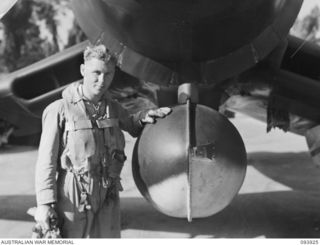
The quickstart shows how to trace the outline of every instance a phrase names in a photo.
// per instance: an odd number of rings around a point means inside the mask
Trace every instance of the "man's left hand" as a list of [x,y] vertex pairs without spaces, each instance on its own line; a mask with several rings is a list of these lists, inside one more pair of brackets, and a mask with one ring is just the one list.
[[161,107],[161,108],[149,110],[146,115],[145,118],[141,119],[141,122],[144,124],[148,124],[146,123],[152,124],[156,122],[156,118],[163,118],[167,116],[167,115],[171,113],[172,109],[168,107]]

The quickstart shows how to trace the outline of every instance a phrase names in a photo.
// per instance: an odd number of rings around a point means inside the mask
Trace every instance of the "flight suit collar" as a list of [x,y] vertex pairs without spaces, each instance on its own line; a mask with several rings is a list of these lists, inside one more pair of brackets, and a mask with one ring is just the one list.
[[[77,103],[85,100],[85,98],[79,88],[80,84],[81,86],[83,82],[83,80],[81,80],[71,84],[63,91],[62,96],[63,98],[72,103]],[[102,96],[101,100],[103,101],[104,100],[106,101],[111,100],[111,95],[107,92]]]

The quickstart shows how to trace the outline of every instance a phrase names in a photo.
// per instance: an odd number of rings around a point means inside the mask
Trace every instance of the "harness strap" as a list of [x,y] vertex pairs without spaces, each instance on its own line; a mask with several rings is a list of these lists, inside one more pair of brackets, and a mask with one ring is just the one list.
[[67,121],[65,125],[65,130],[68,131],[73,131],[85,129],[92,129],[94,125],[101,129],[105,128],[118,127],[119,125],[119,120],[116,118],[106,118],[102,119],[99,119],[93,122],[90,120],[85,120],[71,121]]
[[65,126],[65,130],[68,131],[74,131],[84,129],[92,129],[93,127],[91,120],[80,120],[76,121],[67,121]]

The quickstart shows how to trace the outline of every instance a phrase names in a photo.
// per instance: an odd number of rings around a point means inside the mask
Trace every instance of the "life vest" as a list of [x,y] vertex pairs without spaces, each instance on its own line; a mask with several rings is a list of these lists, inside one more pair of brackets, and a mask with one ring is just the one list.
[[[97,120],[93,120],[87,112],[85,105],[78,92],[79,83],[77,82],[67,87],[63,94],[64,121],[63,125],[62,134],[63,149],[60,159],[61,177],[65,176],[66,171],[72,173],[77,186],[75,196],[72,200],[80,212],[91,209],[94,213],[102,206],[105,200],[115,200],[122,189],[119,176],[121,172],[126,157],[124,153],[125,141],[124,136],[120,128],[119,105],[114,101],[104,96],[105,108],[105,113]],[[127,118],[121,118],[123,121]]]
[[[65,126],[63,136],[64,147],[65,149],[61,158],[61,164],[62,168],[80,173],[84,173],[89,172],[94,175],[108,175],[104,177],[119,177],[123,164],[126,159],[124,152],[125,142],[124,136],[119,126],[119,121],[117,108],[117,104],[113,101],[105,100],[106,104],[106,111],[104,116],[97,120],[91,120],[86,110],[83,100],[76,102],[71,102],[64,98],[63,100],[65,117]],[[103,131],[103,146],[97,146],[94,134],[94,128],[97,128]]]

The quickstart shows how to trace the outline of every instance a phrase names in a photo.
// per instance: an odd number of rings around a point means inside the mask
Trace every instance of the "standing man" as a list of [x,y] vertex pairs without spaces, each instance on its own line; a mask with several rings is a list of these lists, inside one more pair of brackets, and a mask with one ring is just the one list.
[[97,238],[120,237],[120,220],[119,191],[121,190],[120,175],[126,157],[124,153],[125,141],[124,136],[121,130],[125,130],[135,137],[139,135],[145,123],[155,123],[154,117],[164,117],[171,112],[171,108],[161,108],[130,115],[115,101],[111,99],[107,92],[114,76],[116,62],[103,44],[87,47],[84,53],[84,63],[79,67],[84,80],[69,85],[64,91],[61,99],[54,102],[47,107],[43,114],[43,127],[36,168],[36,186],[37,208],[35,219],[44,231],[49,230],[49,220],[53,217],[58,217],[62,237],[69,238]]

